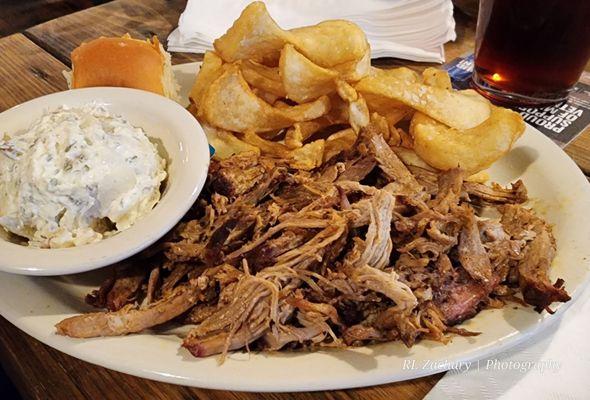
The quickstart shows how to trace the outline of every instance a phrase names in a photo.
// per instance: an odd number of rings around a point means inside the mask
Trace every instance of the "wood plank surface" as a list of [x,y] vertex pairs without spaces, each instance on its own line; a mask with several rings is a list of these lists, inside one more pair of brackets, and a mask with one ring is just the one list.
[[21,34],[15,34],[0,39],[0,55],[1,59],[0,66],[0,111],[45,94],[68,89],[61,72],[67,67]]
[[[52,20],[29,29],[24,33],[32,40],[37,43],[65,64],[70,64],[70,52],[81,43],[102,36],[120,36],[127,33],[136,38],[146,38],[155,35],[165,44],[168,34],[177,26],[179,15],[186,5],[186,0],[118,0]],[[184,63],[201,59],[201,55],[179,54],[173,54],[173,64]]]
[[[581,134],[564,149],[567,154],[571,157],[585,174],[590,176],[590,124]],[[585,70],[586,72],[582,74],[580,81],[590,86],[590,60],[586,66]]]
[[564,149],[567,154],[573,159],[580,168],[586,175],[590,176],[590,127],[587,127],[582,134],[578,137]]
[[51,19],[55,18],[104,3],[110,0],[53,0],[49,1],[45,0],[2,0],[2,9],[0,13],[0,37],[9,35]]

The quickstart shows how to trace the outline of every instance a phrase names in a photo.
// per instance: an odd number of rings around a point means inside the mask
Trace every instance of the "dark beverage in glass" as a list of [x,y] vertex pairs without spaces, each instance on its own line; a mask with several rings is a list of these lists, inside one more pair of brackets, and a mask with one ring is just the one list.
[[476,37],[475,62],[473,81],[477,89],[485,95],[500,102],[522,105],[538,105],[560,101],[566,98],[569,91],[578,80],[590,56],[590,0],[480,0]]

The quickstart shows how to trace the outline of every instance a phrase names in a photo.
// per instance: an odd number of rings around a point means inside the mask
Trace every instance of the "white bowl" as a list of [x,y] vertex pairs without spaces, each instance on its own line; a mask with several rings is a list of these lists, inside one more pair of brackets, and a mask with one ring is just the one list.
[[191,207],[205,183],[209,162],[209,149],[206,137],[201,127],[194,117],[178,104],[162,96],[139,90],[124,88],[105,88],[101,87],[71,90],[47,95],[16,106],[0,114],[0,125],[2,132],[12,133],[26,129],[46,111],[55,109],[62,105],[77,107],[93,101],[104,106],[110,113],[121,115],[133,125],[143,128],[149,137],[160,141],[166,151],[168,179],[160,201],[153,209],[128,229],[96,243],[71,248],[57,249],[37,249],[15,244],[0,238],[0,271],[31,275],[60,275],[87,271],[115,263],[140,251],[155,242],[171,229]]

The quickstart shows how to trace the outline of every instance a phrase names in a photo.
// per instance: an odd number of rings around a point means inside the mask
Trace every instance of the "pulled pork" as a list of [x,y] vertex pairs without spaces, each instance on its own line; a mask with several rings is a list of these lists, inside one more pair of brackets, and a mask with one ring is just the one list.
[[[538,311],[549,310],[552,303],[570,300],[561,280],[551,283],[548,273],[557,248],[549,225],[521,204],[527,200],[525,186],[519,181],[508,188],[466,182],[460,168],[437,174],[404,165],[377,131],[366,128],[353,151],[340,155],[319,170],[304,173],[290,168],[281,160],[243,153],[222,161],[212,160],[208,182],[199,200],[181,223],[133,265],[119,269],[86,299],[88,303],[107,310],[69,318],[57,324],[57,333],[74,337],[112,336],[134,333],[166,323],[185,324],[192,326],[182,345],[197,358],[244,348],[271,350],[333,346],[358,346],[376,342],[399,340],[410,346],[422,338],[446,342],[451,334],[472,335],[455,325],[476,315],[482,309],[519,296]],[[500,219],[480,218],[485,208],[495,208]]]

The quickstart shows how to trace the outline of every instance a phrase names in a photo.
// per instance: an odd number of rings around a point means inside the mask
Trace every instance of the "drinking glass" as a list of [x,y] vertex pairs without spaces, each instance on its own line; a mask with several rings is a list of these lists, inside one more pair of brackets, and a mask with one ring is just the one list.
[[477,90],[486,96],[501,103],[533,106],[554,103],[564,100],[581,75],[590,57],[590,0],[480,0],[476,34],[475,63],[473,82]]

